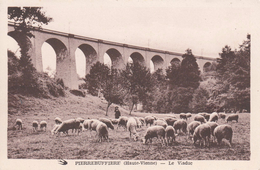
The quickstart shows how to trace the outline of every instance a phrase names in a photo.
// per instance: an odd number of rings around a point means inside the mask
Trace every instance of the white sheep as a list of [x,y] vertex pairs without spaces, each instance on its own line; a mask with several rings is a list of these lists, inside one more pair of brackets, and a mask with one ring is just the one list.
[[178,120],[177,119],[173,117],[168,117],[164,118],[168,125],[173,126],[174,122]]
[[16,119],[15,126],[18,126],[18,130],[22,130],[22,120],[20,119]]
[[84,119],[80,117],[79,117],[75,119],[81,123],[85,122],[84,121]]
[[238,122],[238,118],[239,118],[238,114],[231,114],[227,116],[226,119],[227,124],[230,120],[232,123],[233,120],[237,120],[235,121]]
[[47,127],[47,122],[45,121],[41,121],[40,124],[40,129],[43,130],[43,127],[45,132]]
[[146,116],[145,119],[146,126],[148,126],[149,123],[150,125],[150,126],[154,123],[155,119],[153,116]]
[[209,142],[210,136],[210,126],[207,124],[202,124],[198,126],[197,126],[194,131],[193,138],[194,146],[196,142],[199,139],[200,146],[204,145],[203,144],[203,140],[205,143],[205,147],[207,144],[208,143],[209,148],[210,146],[210,140]]
[[70,120],[63,121],[54,132],[55,134],[59,132],[67,133],[68,135],[68,130],[71,129],[72,129],[72,133],[74,129],[77,130],[79,129],[80,122],[75,119],[68,119]]
[[168,125],[166,121],[165,120],[161,120],[159,119],[155,121],[154,120],[154,125],[162,126],[162,127],[166,128]]
[[58,117],[57,116],[54,120],[56,124],[61,124],[62,122],[62,120]]
[[183,119],[187,120],[186,114],[184,113],[180,113],[180,119]]
[[32,125],[33,129],[33,132],[36,132],[38,129],[38,125],[39,125],[38,121],[34,120],[36,121],[33,121]]
[[207,123],[210,127],[211,134],[213,138],[213,143],[215,141],[214,130],[218,125],[216,122],[207,122],[206,125]]
[[134,117],[134,119],[135,119],[137,124],[137,128],[141,128],[142,127],[142,123],[138,117]]
[[97,133],[98,137],[98,141],[101,142],[102,142],[102,139],[109,141],[108,138],[108,132],[107,125],[105,123],[101,122],[99,122],[96,128]]
[[210,113],[210,117],[208,121],[211,122],[217,122],[218,120],[218,116],[219,118],[218,113],[214,112],[211,114]]
[[205,117],[199,114],[197,114],[196,116],[195,114],[194,121],[198,121],[202,123],[206,123],[206,119],[204,118]]
[[113,123],[108,119],[106,118],[102,118],[98,119],[98,120],[106,124],[108,128],[112,129],[113,131],[114,129]]
[[181,119],[176,121],[175,121],[173,125],[174,130],[175,128],[176,134],[178,129],[180,133],[181,129],[182,131],[182,132],[186,133],[187,131],[187,122],[185,120]]
[[186,117],[187,119],[191,117],[193,115],[190,113],[186,113]]
[[167,145],[174,143],[172,142],[175,141],[175,137],[177,136],[175,133],[175,131],[173,127],[171,126],[167,126],[165,130],[165,138]]
[[231,147],[232,139],[233,131],[231,126],[226,124],[222,125],[220,125],[215,128],[214,131],[214,135],[216,138],[219,145],[220,145],[221,142],[223,138],[229,140],[229,147]]
[[219,118],[224,119],[225,119],[227,115],[225,113],[221,112],[220,114],[219,112]]
[[134,141],[138,140],[138,135],[136,131],[137,125],[136,119],[132,117],[130,117],[127,122],[127,129],[130,133],[130,139],[133,134]]
[[196,127],[202,124],[200,123],[202,122],[197,121],[193,121],[189,123],[187,127],[188,133],[188,138],[190,138],[190,134],[192,136]]
[[[205,112],[201,113],[198,113],[198,115],[200,115],[204,117],[205,119],[206,120],[209,121],[210,116],[211,115]],[[206,122],[207,121],[205,121],[205,122]]]
[[139,121],[142,123],[142,127],[144,125],[145,121],[146,120],[142,117],[138,117]]
[[163,145],[165,142],[165,129],[161,126],[152,126],[148,128],[147,128],[144,138],[143,143],[146,144],[149,139],[150,143],[152,143],[152,138],[156,137],[157,138],[162,142]]
[[119,120],[118,124],[117,129],[121,126],[122,127],[126,130],[128,130],[126,128],[127,120],[128,122],[128,117],[124,116],[121,116],[119,119]]

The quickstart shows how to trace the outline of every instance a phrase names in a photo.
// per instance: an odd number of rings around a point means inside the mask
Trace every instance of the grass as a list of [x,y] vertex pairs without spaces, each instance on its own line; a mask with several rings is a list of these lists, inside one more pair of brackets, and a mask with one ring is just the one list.
[[[239,114],[239,122],[229,122],[233,130],[233,139],[231,148],[224,142],[228,142],[224,140],[220,147],[213,143],[210,148],[201,147],[197,145],[194,146],[192,141],[184,134],[177,135],[176,142],[170,146],[161,145],[154,137],[153,143],[144,145],[141,141],[135,141],[129,138],[129,133],[122,128],[113,130],[109,129],[109,142],[98,142],[94,132],[87,131],[77,135],[70,132],[68,136],[63,134],[61,136],[51,135],[50,131],[54,124],[54,118],[59,117],[63,120],[79,117],[85,118],[94,118],[105,117],[106,102],[96,97],[87,95],[85,98],[67,94],[67,97],[63,97],[50,99],[39,99],[31,97],[15,96],[10,96],[8,120],[8,158],[13,159],[88,159],[115,160],[250,160],[250,113],[243,113]],[[36,132],[32,132],[32,123],[33,119],[39,121],[44,120],[48,121],[47,132],[39,130]],[[23,120],[23,130],[13,130],[12,128],[17,117]],[[147,128],[147,127],[145,126],[136,130],[142,138]],[[108,118],[114,118],[114,104],[109,110]],[[132,115],[145,117],[148,113],[133,112]],[[129,116],[127,110],[120,108],[121,114],[125,116]],[[220,119],[217,124],[225,124],[224,120]],[[165,117],[165,114],[153,114],[159,117]],[[193,120],[194,114],[188,121],[188,123]],[[175,116],[179,119],[179,114]]]

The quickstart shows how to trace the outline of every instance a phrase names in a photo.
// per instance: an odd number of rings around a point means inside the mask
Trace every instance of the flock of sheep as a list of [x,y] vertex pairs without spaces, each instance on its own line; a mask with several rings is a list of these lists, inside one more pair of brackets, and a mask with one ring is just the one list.
[[[223,138],[229,141],[229,146],[231,147],[233,131],[231,126],[227,124],[218,125],[217,122],[219,118],[225,119],[226,123],[227,122],[235,120],[238,123],[238,114],[231,114],[227,116],[225,113],[217,113],[215,112],[210,114],[206,113],[199,113],[194,116],[194,120],[187,125],[187,119],[190,119],[192,115],[188,112],[187,114],[183,113],[180,114],[180,119],[178,119],[174,116],[170,116],[162,118],[158,118],[154,116],[138,117],[130,117],[122,116],[118,119],[99,118],[97,119],[87,119],[85,120],[81,118],[71,119],[63,121],[59,118],[55,118],[55,123],[54,127],[51,131],[52,135],[61,133],[68,134],[69,129],[73,131],[71,132],[79,133],[87,130],[92,131],[96,131],[98,137],[98,141],[102,142],[102,140],[109,140],[108,135],[109,131],[108,128],[114,130],[114,125],[117,125],[117,129],[121,127],[130,132],[130,139],[132,138],[136,141],[140,139],[144,144],[148,143],[148,142],[152,143],[152,138],[157,137],[162,144],[168,145],[172,144],[178,134],[183,133],[187,134],[188,138],[192,138],[194,144],[199,140],[200,146],[210,146],[210,139],[213,135],[213,142],[217,141],[218,144],[220,144]],[[33,131],[37,131],[38,126],[46,131],[47,123],[46,121],[41,121],[39,124],[36,120],[32,122]],[[142,139],[135,129],[140,128],[145,125],[147,126],[146,131]],[[21,130],[22,128],[22,120],[17,118],[15,125]]]

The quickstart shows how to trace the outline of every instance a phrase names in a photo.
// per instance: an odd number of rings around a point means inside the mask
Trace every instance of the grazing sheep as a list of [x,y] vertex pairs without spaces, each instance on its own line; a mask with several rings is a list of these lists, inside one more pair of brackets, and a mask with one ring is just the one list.
[[238,118],[239,118],[238,114],[231,114],[227,116],[226,119],[227,124],[230,120],[232,123],[232,120],[236,120],[236,122],[238,122]]
[[188,124],[187,128],[188,130],[188,134],[189,136],[187,137],[190,137],[190,135],[193,135],[194,131],[197,126],[201,125],[201,122],[197,121],[192,121],[192,122]]
[[18,130],[22,130],[22,120],[20,119],[16,119],[15,126],[18,126]]
[[110,119],[110,121],[111,121],[113,125],[117,125],[119,121],[119,119]]
[[221,142],[223,138],[229,140],[229,147],[231,147],[232,139],[233,131],[231,126],[226,124],[222,125],[220,125],[216,127],[214,131],[214,135],[216,138],[219,145],[220,145]]
[[218,113],[214,112],[211,114],[210,113],[210,117],[208,121],[211,122],[217,122],[218,120]]
[[155,125],[161,126],[165,128],[169,125],[166,123],[166,121],[158,119],[159,120],[154,121],[154,125]]
[[173,127],[171,126],[167,126],[165,130],[165,138],[167,145],[174,143],[172,142],[175,141],[175,135],[176,137],[175,132],[175,131]]
[[142,126],[142,124],[138,117],[134,117],[134,119],[135,119],[137,124],[137,128],[141,128]]
[[183,119],[187,120],[186,114],[184,113],[180,113],[180,119]]
[[213,135],[214,137],[214,133],[213,133],[215,128],[219,125],[215,122],[207,122],[206,125],[207,123],[210,127],[212,137]]
[[84,129],[89,130],[90,130],[90,125],[92,121],[92,119],[86,119],[85,121],[84,119],[83,126],[83,130],[86,130]]
[[72,133],[74,129],[77,130],[79,129],[80,122],[75,119],[68,119],[70,120],[63,121],[54,132],[55,134],[59,132],[67,133],[68,135],[68,130],[71,129],[72,129]]
[[130,133],[130,139],[133,133],[134,140],[135,142],[138,138],[138,136],[136,131],[137,125],[136,119],[132,117],[130,117],[127,122],[127,129]]
[[38,129],[38,123],[39,125],[38,121],[33,121],[32,125],[33,127],[33,132],[36,132]]
[[181,119],[176,121],[175,121],[173,125],[174,130],[175,128],[176,134],[178,129],[180,133],[181,129],[182,131],[182,132],[186,133],[187,131],[187,122],[185,120]]
[[224,113],[219,113],[219,118],[224,119],[225,119],[227,115]]
[[200,146],[203,146],[203,141],[201,140],[204,140],[205,144],[206,147],[207,142],[209,147],[210,147],[210,141],[209,143],[210,135],[210,126],[207,124],[202,124],[198,126],[197,126],[194,131],[193,138],[194,146],[196,142],[199,139]]
[[148,126],[149,123],[150,125],[150,126],[154,123],[155,119],[153,116],[146,116],[145,119],[146,126]]
[[193,115],[190,113],[186,113],[186,117],[187,119],[191,117]]
[[178,120],[177,119],[172,117],[168,117],[164,118],[168,125],[173,126],[174,122]]
[[206,113],[205,112],[204,117],[206,120],[207,121],[209,121],[211,114]]
[[155,116],[152,116],[155,120],[159,119]]
[[196,116],[195,114],[194,121],[198,121],[202,123],[206,123],[206,121],[204,117],[204,116],[197,114]]
[[43,127],[46,132],[47,122],[45,121],[41,121],[40,124],[40,129],[43,130]]
[[128,119],[129,118],[125,116],[121,116],[119,119],[118,125],[117,128],[118,130],[119,126],[122,126],[126,131],[126,126]]
[[108,129],[106,124],[102,122],[99,122],[96,128],[97,133],[98,137],[98,141],[101,142],[102,142],[102,138],[103,139],[108,141]]
[[79,117],[75,119],[81,123],[85,122],[84,121],[84,119],[80,117]]
[[101,118],[98,120],[106,124],[108,128],[112,129],[113,131],[114,129],[114,127],[112,123],[109,119],[105,118]]
[[152,138],[156,137],[161,141],[163,142],[161,143],[165,143],[165,129],[161,126],[152,126],[148,128],[147,127],[146,134],[145,132],[143,143],[146,144],[149,139],[150,143],[152,143]]
[[[51,134],[54,135],[56,131],[60,126],[62,124],[54,124],[54,126],[52,130],[51,129]],[[69,133],[67,131],[63,133]]]
[[97,127],[97,125],[102,121],[100,121],[96,119],[91,119],[90,125],[89,129],[92,130],[96,131]]
[[144,125],[145,121],[146,120],[142,117],[137,118],[139,119],[142,124],[142,127]]
[[62,122],[62,120],[58,117],[57,116],[54,120],[56,124],[61,124]]

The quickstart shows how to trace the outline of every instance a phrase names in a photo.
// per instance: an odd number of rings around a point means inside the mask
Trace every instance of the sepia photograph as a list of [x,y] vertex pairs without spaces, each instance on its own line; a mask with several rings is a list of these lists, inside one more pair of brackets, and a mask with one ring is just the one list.
[[1,157],[7,162],[5,169],[21,169],[10,164],[18,161],[23,169],[31,167],[76,168],[141,168],[168,169],[172,168],[209,169],[260,169],[259,158],[259,114],[258,98],[259,86],[259,60],[253,50],[256,46],[259,33],[257,25],[260,1],[179,1],[111,0],[85,1],[66,1],[6,2],[1,4],[1,28],[4,38],[0,41],[4,68],[1,74],[4,80],[1,85],[1,92],[7,96],[1,98],[1,103],[5,106],[2,110],[3,134],[6,140],[0,144],[6,148]]

